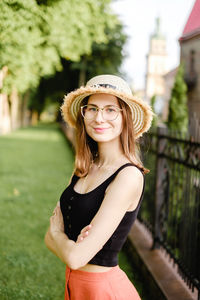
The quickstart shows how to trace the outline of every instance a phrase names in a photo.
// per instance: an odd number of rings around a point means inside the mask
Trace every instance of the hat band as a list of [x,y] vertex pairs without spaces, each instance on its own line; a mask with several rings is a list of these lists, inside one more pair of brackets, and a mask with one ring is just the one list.
[[107,88],[117,89],[117,87],[113,85],[109,84],[95,84],[90,87],[98,88],[102,87]]

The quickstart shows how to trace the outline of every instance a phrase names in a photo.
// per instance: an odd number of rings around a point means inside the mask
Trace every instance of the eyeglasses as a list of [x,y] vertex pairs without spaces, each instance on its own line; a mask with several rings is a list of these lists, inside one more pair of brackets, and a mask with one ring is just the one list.
[[95,118],[99,110],[102,112],[102,116],[104,120],[111,121],[115,120],[118,116],[119,112],[123,110],[118,107],[113,105],[106,105],[105,107],[101,108],[98,107],[94,105],[90,104],[82,106],[81,107],[81,113],[84,118],[88,120],[91,120]]

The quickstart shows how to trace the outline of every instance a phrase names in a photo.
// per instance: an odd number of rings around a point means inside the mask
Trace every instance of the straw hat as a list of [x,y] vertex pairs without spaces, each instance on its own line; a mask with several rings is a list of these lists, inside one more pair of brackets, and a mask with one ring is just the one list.
[[81,87],[76,90],[71,92],[64,97],[64,101],[61,107],[61,112],[64,120],[72,127],[76,127],[76,121],[78,112],[80,109],[81,103],[84,98],[90,95],[99,93],[110,94],[115,96],[127,103],[131,110],[135,136],[137,138],[139,137],[150,128],[153,115],[151,108],[146,102],[134,96],[133,95],[130,88],[126,82],[118,76],[110,75],[100,75],[94,77],[87,82],[86,86]]

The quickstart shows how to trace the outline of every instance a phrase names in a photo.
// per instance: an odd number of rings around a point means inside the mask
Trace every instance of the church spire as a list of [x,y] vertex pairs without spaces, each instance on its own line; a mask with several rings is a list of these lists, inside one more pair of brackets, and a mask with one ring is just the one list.
[[151,97],[155,95],[159,96],[157,97],[162,97],[164,94],[164,81],[163,76],[167,71],[167,59],[166,44],[166,40],[164,36],[162,35],[160,27],[160,18],[156,18],[156,25],[153,33],[150,38],[150,42],[149,49],[147,56],[146,78],[145,87],[145,96],[147,101],[150,101]]
[[156,20],[155,32],[153,33],[151,37],[157,39],[165,39],[161,32],[161,24],[160,26],[161,22],[160,17],[157,17]]

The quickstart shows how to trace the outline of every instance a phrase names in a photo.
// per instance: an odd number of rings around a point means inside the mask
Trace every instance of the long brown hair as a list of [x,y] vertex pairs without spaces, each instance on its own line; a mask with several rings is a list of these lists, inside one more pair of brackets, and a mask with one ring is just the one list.
[[[83,177],[87,175],[92,162],[98,157],[98,146],[96,142],[86,133],[84,121],[80,110],[77,117],[76,126],[77,130],[76,131],[76,149],[75,170],[75,174],[80,177]],[[122,100],[118,98],[119,105],[122,108],[123,126],[122,132],[120,137],[121,141],[122,148],[125,155],[131,162],[139,167],[145,174],[149,172],[149,170],[145,168],[142,163],[140,158],[140,154],[139,143],[135,141],[134,134],[134,130],[131,111],[128,105]],[[87,97],[82,101],[82,105],[87,104],[89,97]]]

